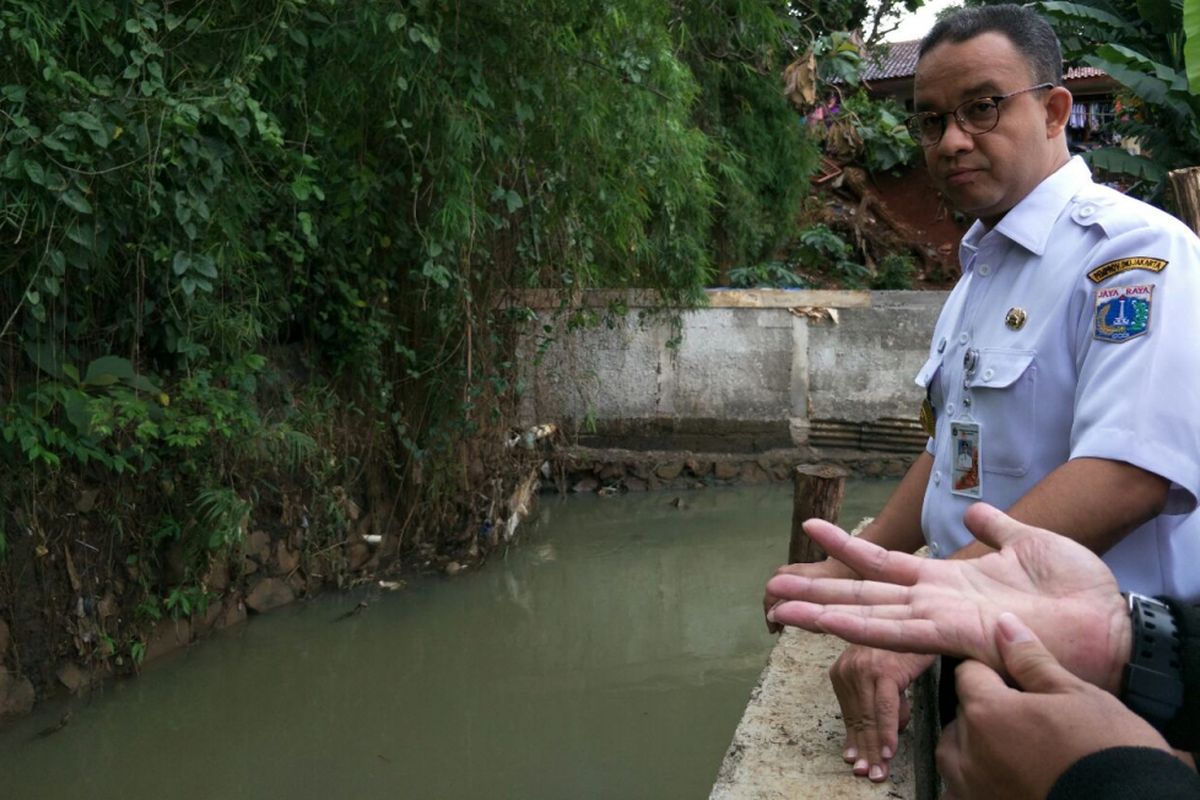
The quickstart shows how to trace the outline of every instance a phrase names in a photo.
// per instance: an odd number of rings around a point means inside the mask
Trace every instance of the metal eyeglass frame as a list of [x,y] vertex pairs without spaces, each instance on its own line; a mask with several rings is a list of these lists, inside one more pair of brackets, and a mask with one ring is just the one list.
[[[973,136],[986,134],[997,127],[1000,118],[999,107],[1002,101],[1024,93],[1052,88],[1057,84],[1046,82],[1001,95],[983,96],[966,100],[951,111],[939,113],[933,112],[920,112],[912,115],[905,120],[905,126],[913,140],[925,148],[934,146],[940,142],[944,135],[948,124],[946,118],[952,115],[961,129],[966,133]],[[975,125],[969,125],[960,113],[966,106],[988,100],[995,107],[996,113],[995,119],[990,127],[980,130]],[[920,122],[934,118],[938,119],[941,124],[937,137],[931,141],[923,141]]]

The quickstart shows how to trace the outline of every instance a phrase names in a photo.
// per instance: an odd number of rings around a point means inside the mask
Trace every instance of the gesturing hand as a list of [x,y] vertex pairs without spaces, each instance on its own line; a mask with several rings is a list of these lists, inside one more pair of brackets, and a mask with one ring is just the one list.
[[1171,752],[1169,745],[1151,726],[1124,706],[1115,697],[1073,676],[1062,667],[1021,621],[1011,614],[1001,614],[996,624],[997,646],[1004,670],[1021,689],[1009,688],[997,671],[974,660],[959,665],[955,675],[959,704],[956,719],[944,730],[936,752],[938,770],[948,786],[947,796],[976,800],[1045,797],[1060,775],[1077,760],[1091,753],[1117,746],[1151,747]]
[[[833,559],[827,559],[821,562],[788,564],[778,567],[776,575],[790,575],[808,578],[852,578],[859,577],[853,570]],[[768,631],[773,634],[783,631],[783,625],[774,621],[768,616],[772,608],[779,602],[781,598],[773,595],[769,589],[764,593],[763,604],[763,609]]]
[[1062,664],[1078,677],[1113,692],[1119,689],[1121,673],[1130,651],[1131,632],[1127,611],[1111,572],[1094,553],[1065,537],[1017,522],[993,507],[980,503],[969,508],[964,519],[969,530],[981,541],[1000,550],[975,559],[945,560],[926,559],[889,551],[850,536],[827,522],[809,519],[804,530],[831,555],[869,580],[834,579],[779,575],[767,582],[768,594],[785,599],[771,610],[768,620],[838,636],[850,642],[909,653],[940,653],[978,660],[999,671],[1003,667],[996,643],[996,620],[1005,610],[1025,618]]
[[894,756],[898,745],[898,734],[907,724],[910,715],[905,690],[934,660],[932,656],[896,653],[867,647],[850,646],[830,668],[830,676],[842,713],[846,734],[843,756],[856,775],[869,777],[873,781],[882,781],[888,776],[890,759]]

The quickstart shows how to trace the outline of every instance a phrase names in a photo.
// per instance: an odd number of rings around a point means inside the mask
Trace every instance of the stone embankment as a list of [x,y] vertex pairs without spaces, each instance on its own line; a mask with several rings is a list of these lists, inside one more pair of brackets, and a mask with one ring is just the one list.
[[545,488],[553,487],[577,493],[597,492],[605,494],[700,488],[710,486],[791,481],[793,468],[798,464],[820,461],[840,464],[848,468],[854,476],[872,478],[901,478],[915,458],[915,453],[874,452],[858,450],[830,450],[810,448],[777,449],[759,453],[682,453],[674,451],[648,451],[568,447],[558,453],[554,462],[543,470]]

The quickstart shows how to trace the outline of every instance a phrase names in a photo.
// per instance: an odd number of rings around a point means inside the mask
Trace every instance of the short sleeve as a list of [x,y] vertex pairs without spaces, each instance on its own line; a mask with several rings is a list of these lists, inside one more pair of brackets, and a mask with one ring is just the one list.
[[1157,214],[1147,224],[1105,240],[1092,250],[1073,300],[1079,307],[1075,344],[1078,377],[1071,437],[1071,458],[1090,457],[1126,462],[1171,481],[1165,514],[1183,514],[1195,509],[1200,491],[1200,279],[1200,241],[1177,220]]

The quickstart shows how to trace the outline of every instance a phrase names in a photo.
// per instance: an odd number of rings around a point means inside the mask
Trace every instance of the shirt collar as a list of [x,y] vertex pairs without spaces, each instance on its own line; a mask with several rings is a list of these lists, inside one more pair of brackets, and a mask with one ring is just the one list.
[[[1075,156],[1065,165],[1047,177],[1020,201],[991,229],[1036,255],[1043,255],[1055,223],[1069,201],[1092,180],[1090,170],[1081,157]],[[991,231],[977,219],[962,239],[959,261],[965,265],[978,248],[983,237]]]

